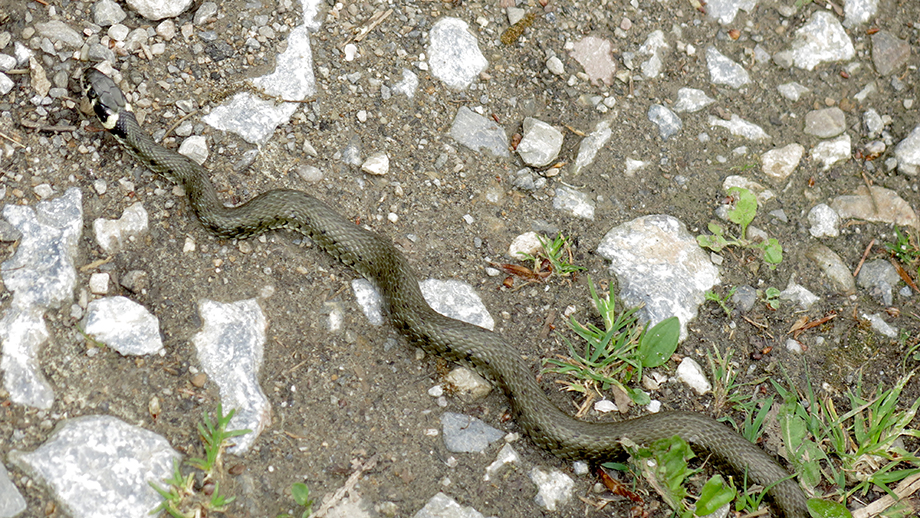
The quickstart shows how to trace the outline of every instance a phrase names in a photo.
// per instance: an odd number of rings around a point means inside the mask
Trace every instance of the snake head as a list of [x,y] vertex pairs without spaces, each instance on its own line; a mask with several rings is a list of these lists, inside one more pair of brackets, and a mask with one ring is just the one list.
[[95,68],[89,68],[84,73],[81,80],[81,84],[84,94],[91,104],[95,114],[105,129],[112,130],[116,127],[120,113],[132,110],[123,93],[112,79]]

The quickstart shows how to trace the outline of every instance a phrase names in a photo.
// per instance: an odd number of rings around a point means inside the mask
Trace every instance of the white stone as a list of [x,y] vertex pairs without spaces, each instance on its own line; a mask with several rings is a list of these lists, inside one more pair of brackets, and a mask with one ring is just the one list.
[[490,393],[492,388],[491,384],[478,374],[468,368],[462,366],[453,369],[445,377],[445,381],[452,385],[461,398],[468,401],[476,401],[484,398]]
[[619,410],[616,404],[612,401],[605,399],[597,401],[594,405],[594,410],[601,413],[617,412]]
[[690,88],[680,88],[677,93],[677,100],[673,106],[673,111],[679,113],[687,112],[692,113],[696,112],[715,102],[715,100],[706,95],[702,90]]
[[538,234],[533,231],[529,231],[514,238],[508,248],[508,256],[514,259],[519,260],[523,259],[521,254],[535,255],[543,248]]
[[555,511],[558,504],[564,503],[571,498],[575,480],[558,470],[554,470],[548,474],[537,468],[533,468],[529,475],[532,481],[537,485],[538,493],[534,498],[537,505],[542,507],[549,511]]
[[920,170],[920,125],[914,127],[910,134],[895,146],[894,155],[898,162],[898,169],[900,173],[912,176],[916,176]]
[[710,127],[722,127],[728,129],[732,135],[740,136],[751,140],[760,141],[770,139],[770,136],[759,126],[743,119],[736,114],[732,114],[731,119],[727,121],[717,117],[710,115],[709,120]]
[[807,218],[811,226],[809,230],[811,235],[816,238],[825,237],[835,237],[839,236],[839,231],[840,217],[832,208],[825,204],[818,204],[809,211]]
[[488,66],[488,62],[481,52],[476,38],[470,31],[467,23],[457,18],[445,17],[434,24],[429,33],[430,44],[428,48],[429,62],[432,75],[444,82],[449,88],[459,90],[467,87]]
[[689,357],[684,357],[678,366],[676,372],[678,379],[688,385],[700,395],[702,395],[710,391],[712,387],[699,363]]
[[870,322],[873,329],[883,335],[891,339],[896,339],[898,336],[898,328],[892,326],[886,322],[880,313],[868,314],[863,312],[861,315],[862,318],[867,320]]
[[799,100],[800,97],[806,93],[810,92],[810,89],[796,82],[782,84],[777,86],[778,92],[784,97],[794,102]]
[[103,295],[108,293],[109,283],[110,277],[108,273],[95,273],[90,276],[89,284],[90,292],[94,294],[98,294]]
[[648,162],[626,158],[625,163],[625,174],[628,178],[634,176],[636,172],[643,169],[649,165],[649,162]]
[[706,50],[707,65],[709,70],[711,83],[719,85],[726,85],[736,89],[750,83],[750,77],[747,71],[739,64],[725,56],[714,47],[709,45]]
[[345,60],[349,62],[354,60],[358,52],[357,46],[352,43],[347,43],[344,48]]
[[523,123],[523,136],[516,150],[526,164],[535,167],[543,167],[552,163],[558,155],[563,141],[563,135],[559,130],[544,122],[528,116]]
[[84,331],[106,345],[123,355],[135,355],[156,354],[164,351],[159,329],[159,320],[143,306],[125,297],[119,296],[92,300],[87,307]]
[[844,0],[844,20],[843,25],[848,28],[852,28],[860,24],[868,22],[876,13],[878,5],[878,0]]
[[548,70],[552,73],[558,76],[564,76],[565,72],[564,64],[562,62],[557,56],[553,56],[547,60],[546,65]]
[[111,220],[100,218],[93,222],[93,227],[97,242],[107,253],[111,254],[121,250],[127,241],[133,236],[137,236],[146,232],[148,228],[148,214],[141,203],[137,202],[126,209],[118,220]]
[[519,455],[510,444],[505,444],[498,453],[495,461],[486,467],[483,481],[488,481],[495,475],[506,465],[519,463],[521,459]]
[[561,186],[556,189],[553,204],[554,208],[586,219],[594,220],[594,203],[591,201],[586,193],[582,193],[568,186]]
[[178,152],[190,158],[200,165],[206,161],[209,155],[206,137],[197,135],[186,138],[179,147]]
[[589,134],[581,141],[576,159],[571,171],[573,175],[579,174],[583,168],[593,163],[599,150],[608,142],[612,135],[609,120],[605,120],[598,123],[593,131]]
[[796,67],[807,70],[812,70],[821,63],[830,62],[847,61],[855,57],[855,49],[849,37],[840,23],[832,13],[820,9],[814,11],[808,23],[794,32],[794,39],[791,47],[793,63]]
[[384,152],[378,152],[369,156],[362,165],[361,168],[366,173],[379,176],[386,175],[389,168],[389,160],[388,155]]
[[799,164],[805,150],[804,146],[797,143],[793,143],[781,148],[773,149],[764,153],[761,158],[762,169],[765,175],[778,183],[786,180],[794,171]]
[[826,171],[831,168],[834,164],[849,159],[851,155],[851,142],[848,134],[844,134],[837,138],[820,142],[812,149],[811,154],[812,160],[822,163],[822,170]]
[[127,5],[132,9],[145,18],[152,21],[156,21],[166,18],[174,18],[186,10],[192,2],[192,0],[126,0]]

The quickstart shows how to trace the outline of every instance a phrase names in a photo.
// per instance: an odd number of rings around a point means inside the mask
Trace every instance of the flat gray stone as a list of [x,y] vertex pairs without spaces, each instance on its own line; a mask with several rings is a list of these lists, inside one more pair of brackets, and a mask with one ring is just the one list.
[[48,440],[33,452],[11,451],[9,457],[13,463],[36,479],[47,485],[65,511],[75,518],[120,517],[129,518],[148,518],[150,511],[159,505],[163,498],[148,484],[152,482],[164,487],[163,480],[171,476],[174,460],[181,457],[162,436],[109,416],[85,416],[62,421]]
[[871,192],[864,186],[860,186],[857,190],[855,195],[845,195],[834,198],[829,204],[844,220],[852,218],[885,223],[891,223],[901,226],[910,226],[918,230],[918,217],[909,203],[898,195],[895,191],[878,186],[871,186]]
[[697,314],[698,306],[705,301],[704,293],[720,282],[718,270],[712,263],[682,222],[668,215],[651,215],[637,218],[612,229],[605,235],[597,249],[599,255],[611,261],[610,271],[617,276],[621,288],[620,297],[630,308],[644,304],[639,311],[640,318],[653,324],[672,316],[678,316],[681,324],[681,340],[687,336],[687,325]]
[[778,93],[784,97],[794,102],[799,100],[801,96],[811,91],[808,88],[796,82],[782,84],[777,86]]
[[672,136],[676,135],[682,129],[682,121],[675,113],[663,105],[657,104],[652,104],[649,108],[647,115],[650,121],[657,125],[660,137],[664,140],[668,140]]
[[271,420],[271,406],[259,384],[259,373],[263,360],[263,352],[267,322],[256,300],[249,299],[230,303],[220,303],[208,300],[199,301],[199,312],[204,323],[200,332],[192,337],[202,369],[218,386],[224,412],[237,411],[228,425],[229,430],[250,429],[249,433],[229,439],[235,444],[227,450],[235,454],[245,454]]
[[805,114],[805,124],[804,133],[821,138],[829,138],[837,136],[843,133],[846,129],[846,121],[844,112],[838,107],[832,107],[823,109],[813,110]]
[[481,152],[486,151],[495,156],[506,157],[510,156],[508,149],[508,139],[503,128],[492,120],[482,116],[464,106],[459,109],[451,126],[450,134],[456,141],[474,151]]
[[272,101],[266,100],[246,92],[236,94],[228,101],[214,109],[201,120],[218,130],[234,132],[248,142],[260,145],[266,143],[278,126],[288,121],[299,106],[294,103],[286,103],[278,104]]
[[706,50],[706,58],[710,76],[710,81],[714,84],[721,85],[725,85],[735,89],[750,83],[750,77],[747,71],[739,64],[725,56],[713,46],[708,46]]
[[823,244],[817,243],[809,247],[805,255],[816,264],[830,281],[835,290],[839,293],[847,295],[855,293],[855,282],[851,273],[838,254]]
[[275,58],[276,67],[274,71],[266,75],[252,79],[253,86],[270,96],[289,101],[302,101],[311,97],[316,94],[316,83],[313,68],[312,52],[308,30],[304,25],[293,28],[287,38],[287,48]]
[[503,438],[505,433],[487,425],[477,418],[457,413],[445,412],[441,417],[442,430],[445,447],[450,451],[456,453],[471,453],[482,452],[491,444]]
[[745,120],[736,114],[732,114],[730,120],[725,120],[715,116],[710,115],[709,120],[710,127],[722,127],[729,130],[732,135],[738,136],[756,141],[760,141],[767,140],[771,138],[761,127]]
[[764,153],[761,157],[762,170],[766,176],[778,183],[785,181],[794,171],[800,162],[805,150],[803,145],[793,143],[783,147],[770,150]]
[[429,33],[430,43],[428,49],[429,63],[432,75],[446,84],[449,88],[457,90],[468,87],[488,66],[488,62],[479,49],[477,38],[469,31],[469,25],[463,20],[446,16],[434,24]]
[[[428,279],[418,284],[427,303],[440,314],[490,330],[494,330],[494,321],[479,296],[472,287],[462,281],[450,280],[445,281],[434,279]],[[352,280],[352,287],[357,301],[371,324],[378,326],[383,324],[383,301],[377,289],[368,281],[364,278]]]
[[134,355],[157,354],[164,351],[159,329],[159,320],[143,306],[125,297],[117,296],[93,300],[87,305],[84,326],[85,332],[123,355]]
[[51,20],[51,21],[35,24],[35,28],[39,35],[49,38],[54,44],[59,42],[64,45],[71,48],[80,48],[84,44],[82,34],[67,24],[59,20]]
[[840,23],[833,14],[824,10],[815,10],[808,23],[794,32],[794,39],[791,46],[793,63],[796,67],[810,71],[820,64],[830,62],[846,61],[855,58],[855,49],[849,37]]
[[119,23],[125,19],[127,15],[119,5],[113,0],[98,0],[93,6],[93,15],[95,24],[106,27]]
[[756,6],[758,0],[710,0],[705,4],[707,17],[718,22],[723,25],[727,25],[732,23],[739,10],[743,10],[748,13],[752,12]]
[[896,285],[901,282],[901,278],[894,266],[889,261],[882,259],[874,259],[863,264],[856,278],[857,285],[867,290],[868,293],[881,304],[889,308],[893,303],[893,290]]

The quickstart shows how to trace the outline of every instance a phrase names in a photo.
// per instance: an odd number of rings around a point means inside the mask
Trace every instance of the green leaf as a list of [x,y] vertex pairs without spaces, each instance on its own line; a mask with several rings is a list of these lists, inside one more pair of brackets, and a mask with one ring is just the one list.
[[732,501],[736,495],[734,487],[726,486],[722,477],[717,474],[708,480],[702,489],[696,505],[695,515],[700,516],[705,516],[713,513],[726,504]]
[[641,339],[638,351],[643,367],[657,367],[665,363],[677,349],[680,332],[680,321],[675,315],[660,322],[644,333]]
[[710,222],[707,227],[712,234],[716,236],[721,236],[724,234],[724,230],[719,224],[714,222]]
[[773,238],[769,238],[764,246],[764,261],[769,265],[771,269],[775,269],[777,265],[781,263],[783,258],[782,252],[782,248],[777,239]]
[[309,490],[305,483],[297,483],[293,484],[291,488],[292,495],[295,501],[298,505],[305,506],[310,501],[309,496]]
[[835,502],[828,501],[816,498],[812,498],[807,501],[807,507],[812,518],[852,518],[852,515],[845,505]]
[[748,226],[753,220],[757,211],[757,202],[756,197],[750,190],[737,187],[733,187],[729,189],[729,194],[736,196],[737,200],[734,208],[729,210],[727,216],[729,220],[741,226],[741,238],[746,240],[746,230]]

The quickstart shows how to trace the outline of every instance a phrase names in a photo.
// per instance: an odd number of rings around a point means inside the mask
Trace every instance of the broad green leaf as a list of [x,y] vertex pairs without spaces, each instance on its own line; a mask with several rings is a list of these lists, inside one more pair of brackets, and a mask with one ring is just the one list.
[[750,190],[737,187],[733,187],[729,189],[729,194],[736,196],[737,200],[733,209],[729,210],[727,215],[729,220],[741,226],[741,238],[746,240],[746,231],[747,227],[753,220],[756,214],[757,206],[756,196]]
[[291,489],[292,495],[295,501],[298,505],[305,506],[309,500],[309,490],[305,483],[298,483],[292,484]]
[[722,476],[717,474],[708,480],[702,489],[696,505],[695,516],[705,516],[713,513],[726,504],[732,501],[736,497],[736,492],[734,488],[725,485]]
[[710,222],[707,227],[709,231],[713,234],[717,236],[721,236],[724,234],[724,230],[719,224],[714,222]]
[[665,363],[677,349],[680,332],[680,321],[675,315],[660,322],[644,333],[641,339],[638,351],[643,367],[656,367]]
[[807,507],[812,518],[852,518],[852,515],[845,505],[835,502],[828,501],[816,498],[812,498],[807,501]]
[[777,239],[773,238],[769,238],[764,246],[764,261],[769,265],[771,269],[775,269],[776,266],[782,262],[782,248]]

